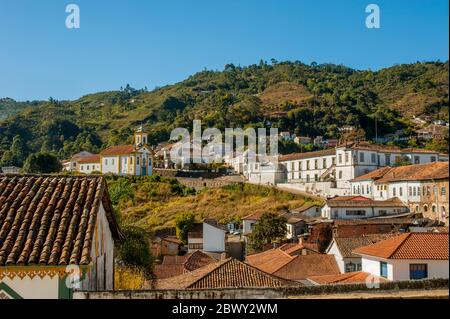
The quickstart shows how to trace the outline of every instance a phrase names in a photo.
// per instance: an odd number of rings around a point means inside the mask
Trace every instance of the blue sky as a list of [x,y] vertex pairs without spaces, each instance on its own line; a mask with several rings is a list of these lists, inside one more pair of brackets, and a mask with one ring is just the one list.
[[[258,63],[260,59],[297,60],[307,63],[314,62],[343,64],[354,68],[375,70],[395,64],[429,60],[448,61],[449,33],[448,0],[344,0],[167,0],[161,1],[147,0],[45,0],[0,0],[0,97],[9,97],[20,100],[47,99],[51,96],[57,99],[74,99],[89,93],[117,89],[129,82],[135,88],[160,86],[177,82],[204,68],[221,70],[226,63],[245,65]],[[81,29],[70,30],[65,27],[66,16],[65,7],[71,3],[79,5],[81,13]],[[367,29],[365,6],[371,3],[377,3],[381,10],[381,29]]]

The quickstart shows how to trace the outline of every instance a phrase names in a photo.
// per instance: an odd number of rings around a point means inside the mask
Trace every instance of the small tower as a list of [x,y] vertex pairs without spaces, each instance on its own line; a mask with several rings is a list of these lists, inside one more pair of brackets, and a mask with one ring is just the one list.
[[136,130],[134,134],[134,146],[137,148],[144,145],[147,145],[148,141],[148,134],[142,126],[139,126]]

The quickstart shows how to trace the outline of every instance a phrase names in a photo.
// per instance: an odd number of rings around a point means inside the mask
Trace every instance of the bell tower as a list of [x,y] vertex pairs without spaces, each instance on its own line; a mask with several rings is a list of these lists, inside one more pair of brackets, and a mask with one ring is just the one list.
[[139,126],[136,130],[134,134],[134,145],[135,147],[139,147],[145,145],[147,145],[148,141],[148,134],[143,127],[144,126]]

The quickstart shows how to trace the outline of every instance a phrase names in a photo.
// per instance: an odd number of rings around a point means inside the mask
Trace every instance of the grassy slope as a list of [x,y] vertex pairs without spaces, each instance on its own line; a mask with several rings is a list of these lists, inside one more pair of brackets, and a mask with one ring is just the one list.
[[[174,179],[151,177],[149,178],[129,178],[109,179],[109,186],[112,200],[119,212],[122,224],[138,226],[150,231],[173,226],[175,218],[179,213],[188,212],[194,212],[199,220],[206,218],[215,218],[223,222],[237,219],[258,211],[278,211],[298,207],[307,202],[312,202],[311,199],[268,187],[248,184],[240,184],[211,189],[206,189],[197,193],[177,183]],[[118,199],[116,193],[120,194]]]

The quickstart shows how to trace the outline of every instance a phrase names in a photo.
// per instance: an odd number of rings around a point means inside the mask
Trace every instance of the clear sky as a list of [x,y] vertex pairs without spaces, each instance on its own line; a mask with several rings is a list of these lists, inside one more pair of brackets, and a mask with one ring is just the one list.
[[[343,64],[354,68],[375,70],[395,64],[429,60],[449,60],[449,8],[448,0],[228,0],[68,0],[0,0],[0,97],[9,97],[20,100],[47,99],[51,96],[57,99],[74,99],[89,93],[117,89],[128,83],[136,88],[160,86],[177,82],[205,68],[222,70],[225,64],[245,65],[258,63],[260,59],[297,60],[308,62]],[[367,29],[365,25],[366,16],[365,7],[371,3],[378,4],[381,10],[381,29]],[[64,8],[71,3],[77,4],[81,12],[80,29],[66,29],[65,22],[67,15]]]

